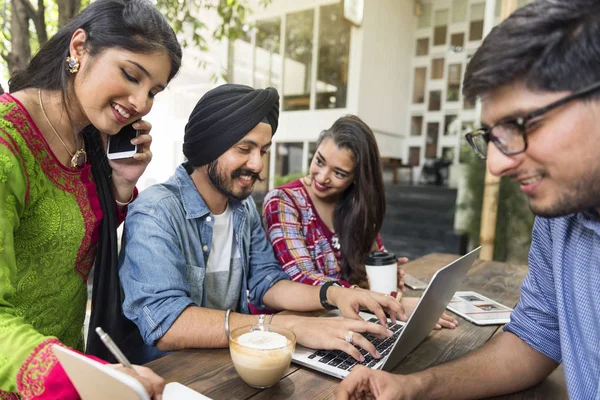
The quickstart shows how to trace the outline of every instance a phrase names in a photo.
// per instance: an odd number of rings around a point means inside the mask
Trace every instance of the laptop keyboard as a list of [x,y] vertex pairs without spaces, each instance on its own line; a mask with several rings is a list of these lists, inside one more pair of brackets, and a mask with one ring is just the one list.
[[[358,364],[364,365],[371,368],[388,355],[404,326],[399,324],[389,324],[388,327],[393,333],[392,337],[379,339],[370,334],[364,335],[366,339],[373,343],[377,350],[382,355],[382,359],[375,359],[365,350],[357,346],[355,346],[366,359],[362,362],[358,362],[351,356],[340,350],[318,350],[308,356],[308,358],[343,370],[349,370],[354,366]],[[371,318],[367,322],[377,323],[380,321],[376,318]]]

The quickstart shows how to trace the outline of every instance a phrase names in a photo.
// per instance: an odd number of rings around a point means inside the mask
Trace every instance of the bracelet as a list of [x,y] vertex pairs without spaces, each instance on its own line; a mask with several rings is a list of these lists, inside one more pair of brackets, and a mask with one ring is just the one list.
[[227,309],[225,315],[225,332],[227,340],[229,341],[230,333],[229,324],[229,320],[230,314],[232,310],[231,309]]
[[266,317],[266,314],[260,314],[258,321],[259,326],[260,324],[264,324],[264,321]]
[[268,324],[271,325],[272,321],[273,318],[275,314],[271,314],[269,319]]
[[329,281],[322,285],[319,292],[320,302],[323,308],[327,310],[332,310],[337,309],[337,307],[329,303],[327,299],[327,290],[328,290],[330,286],[334,285],[335,286],[342,286],[339,282],[335,281]]
[[132,192],[131,198],[126,202],[125,203],[121,202],[116,199],[115,200],[116,204],[121,207],[124,207],[128,205],[133,201],[134,197],[134,192]]

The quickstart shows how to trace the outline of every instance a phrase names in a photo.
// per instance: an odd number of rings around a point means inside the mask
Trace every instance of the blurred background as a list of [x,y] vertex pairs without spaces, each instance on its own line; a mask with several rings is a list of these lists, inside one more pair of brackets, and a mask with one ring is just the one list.
[[[478,124],[479,104],[462,99],[461,84],[466,65],[484,38],[484,26],[499,24],[503,4],[510,1],[520,8],[527,0],[157,0],[156,4],[175,28],[184,47],[183,68],[164,93],[160,94],[147,118],[153,125],[153,160],[138,184],[141,189],[166,180],[183,160],[182,147],[184,128],[189,114],[200,97],[211,88],[226,82],[244,84],[259,88],[270,86],[277,88],[281,97],[280,125],[270,152],[265,156],[264,183],[257,186],[253,196],[260,210],[265,191],[306,173],[315,150],[317,136],[343,114],[357,114],[373,129],[379,145],[386,187],[388,210],[382,235],[387,247],[401,255],[413,258],[435,251],[461,253],[478,244],[485,164],[473,156],[464,139],[464,134]],[[0,84],[7,91],[10,72],[26,64],[42,43],[88,2],[80,0],[0,0],[1,46]],[[494,259],[525,262],[533,217],[516,185],[501,180]]]

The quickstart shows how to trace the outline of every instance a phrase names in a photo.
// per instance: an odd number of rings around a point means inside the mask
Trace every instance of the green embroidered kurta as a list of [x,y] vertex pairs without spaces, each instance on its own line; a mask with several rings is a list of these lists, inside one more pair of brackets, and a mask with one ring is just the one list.
[[87,278],[94,259],[99,226],[102,214],[89,164],[79,170],[67,169],[56,159],[44,138],[20,103],[8,94],[0,96],[0,399],[18,390],[25,397],[34,397],[44,390],[42,382],[57,362],[48,348],[57,339],[66,346],[83,349],[83,326],[87,296]]

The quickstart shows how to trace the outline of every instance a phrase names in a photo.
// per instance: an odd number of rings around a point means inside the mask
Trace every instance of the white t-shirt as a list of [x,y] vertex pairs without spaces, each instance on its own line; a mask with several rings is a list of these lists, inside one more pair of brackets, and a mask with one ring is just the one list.
[[206,267],[205,296],[206,302],[204,306],[215,309],[237,309],[241,290],[243,271],[241,263],[241,258],[234,239],[233,222],[232,213],[228,205],[226,209],[221,215],[213,215],[214,221],[211,248]]

